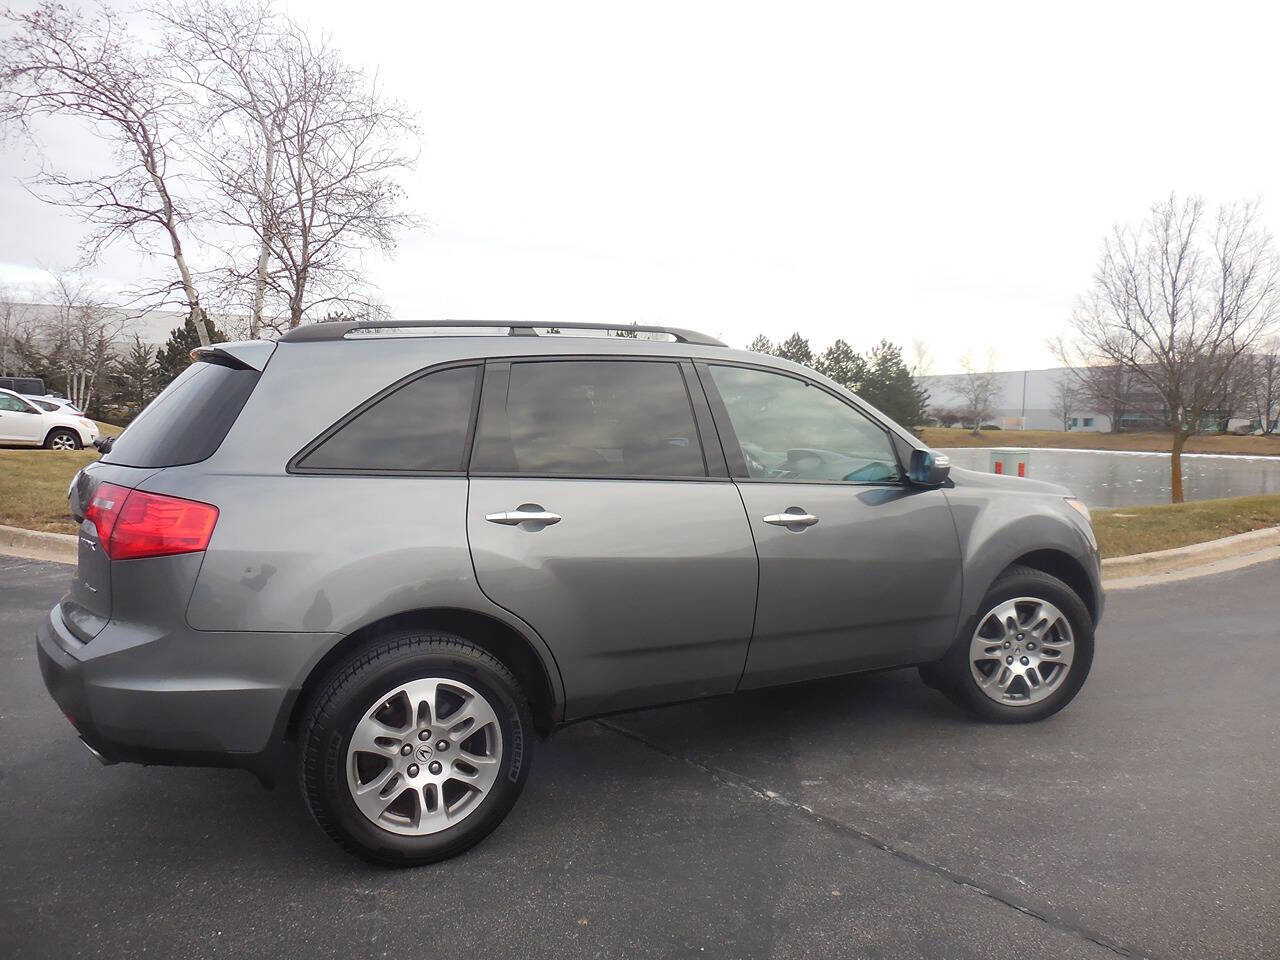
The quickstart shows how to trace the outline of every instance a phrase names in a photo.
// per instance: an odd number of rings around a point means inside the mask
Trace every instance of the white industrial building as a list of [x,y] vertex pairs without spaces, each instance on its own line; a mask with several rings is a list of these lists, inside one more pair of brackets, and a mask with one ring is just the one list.
[[[992,415],[987,422],[1005,429],[1063,430],[1063,419],[1055,409],[1058,389],[1063,382],[1076,383],[1076,377],[1067,367],[1035,370],[995,372],[997,383]],[[963,374],[926,376],[919,379],[929,394],[929,408],[931,413],[947,409],[962,412],[966,405],[959,388]],[[1079,401],[1068,419],[1069,430],[1111,431],[1111,417],[1107,413],[1087,408],[1084,401]]]

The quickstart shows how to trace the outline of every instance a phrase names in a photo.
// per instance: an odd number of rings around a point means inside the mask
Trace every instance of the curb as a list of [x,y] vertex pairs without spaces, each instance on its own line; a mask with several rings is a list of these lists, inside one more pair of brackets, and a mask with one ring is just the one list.
[[1108,589],[1145,585],[1179,574],[1178,579],[1235,569],[1272,558],[1276,554],[1271,548],[1280,547],[1280,527],[1270,527],[1187,546],[1121,557],[1109,558],[1102,561],[1103,585]]
[[23,528],[0,525],[0,554],[70,564],[77,563],[78,547],[77,537],[73,535],[28,530]]

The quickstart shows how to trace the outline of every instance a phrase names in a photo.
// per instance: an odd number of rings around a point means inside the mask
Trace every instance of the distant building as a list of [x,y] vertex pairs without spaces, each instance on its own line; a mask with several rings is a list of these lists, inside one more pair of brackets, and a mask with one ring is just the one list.
[[[1048,369],[996,372],[997,388],[992,417],[986,422],[1005,429],[1063,430],[1063,419],[1054,409],[1056,395],[1060,384],[1065,381],[1074,383],[1075,375],[1066,367]],[[920,378],[920,382],[928,392],[930,414],[936,418],[939,412],[947,410],[962,412],[966,406],[957,386],[962,375],[933,375]],[[1111,417],[1107,413],[1089,408],[1081,401],[1068,417],[1068,430],[1111,431]]]

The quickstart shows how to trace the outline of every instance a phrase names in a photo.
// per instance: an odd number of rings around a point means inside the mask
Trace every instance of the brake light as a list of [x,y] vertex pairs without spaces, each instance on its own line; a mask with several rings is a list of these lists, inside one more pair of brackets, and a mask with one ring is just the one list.
[[99,541],[106,552],[113,528],[130,490],[110,483],[102,483],[97,486],[90,502],[84,510],[85,519],[95,526]]
[[113,484],[105,483],[99,485],[85,512],[85,518],[95,525],[100,543],[110,560],[120,560],[156,557],[206,550],[219,514],[218,509],[212,505],[170,496],[123,488]]

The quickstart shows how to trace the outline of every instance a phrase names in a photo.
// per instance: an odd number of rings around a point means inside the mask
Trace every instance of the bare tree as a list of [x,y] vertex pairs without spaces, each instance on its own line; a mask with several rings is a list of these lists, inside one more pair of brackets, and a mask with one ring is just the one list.
[[281,183],[275,194],[266,239],[277,267],[270,279],[287,304],[288,327],[296,327],[310,309],[334,303],[361,302],[354,296],[362,280],[352,260],[357,251],[373,248],[389,254],[395,250],[397,232],[416,221],[402,209],[403,191],[396,178],[416,159],[403,146],[418,135],[415,117],[405,106],[383,94],[375,79],[349,64],[323,40],[315,41],[295,24],[290,24],[282,85],[291,91],[291,106],[284,116],[280,152]]
[[221,274],[232,297],[243,281],[249,280],[249,337],[256,340],[260,335],[270,266],[270,238],[284,119],[291,106],[291,91],[282,87],[281,49],[288,33],[283,20],[269,5],[261,2],[225,3],[214,0],[192,0],[179,4],[152,4],[147,11],[163,28],[164,48],[177,82],[191,95],[190,138],[207,180],[220,199],[213,212],[220,225],[251,235],[250,268],[240,266],[243,243],[232,242],[228,266]]
[[47,294],[57,313],[46,346],[49,366],[62,374],[66,396],[78,409],[87,411],[94,398],[99,378],[112,361],[115,349],[125,326],[124,316],[103,306],[83,276],[67,272],[53,272],[51,287]]
[[1135,373],[1125,366],[1105,363],[1089,365],[1090,357],[1078,344],[1070,343],[1060,336],[1048,339],[1048,346],[1075,380],[1077,401],[1093,409],[1108,412],[1111,432],[1123,432],[1126,415],[1141,412],[1150,416],[1154,414],[1148,390],[1144,390]]
[[[137,43],[119,16],[103,5],[83,15],[46,0],[29,12],[0,12],[14,31],[0,43],[0,122],[34,137],[41,119],[61,115],[81,120],[114,148],[110,165],[92,161],[90,176],[45,169],[32,184],[42,198],[77,210],[92,228],[84,249],[89,263],[109,244],[125,239],[150,252],[159,241],[174,264],[175,279],[158,293],[181,296],[202,344],[210,343],[213,329],[197,288],[249,313],[249,333],[256,338],[265,326],[296,326],[315,310],[375,311],[382,308],[368,293],[358,259],[364,251],[394,252],[397,232],[417,221],[405,211],[398,178],[415,160],[416,117],[382,92],[375,77],[347,63],[325,38],[317,38],[266,0],[185,0],[177,5],[156,2],[146,9],[159,46]],[[216,272],[208,267],[211,247],[221,251],[226,265]],[[202,271],[190,262],[190,248],[206,258]]]
[[1094,364],[1124,367],[1157,394],[1171,415],[1171,486],[1173,503],[1184,501],[1181,455],[1188,437],[1201,428],[1240,359],[1280,319],[1280,270],[1270,236],[1260,225],[1255,202],[1221,206],[1212,224],[1205,223],[1203,202],[1197,198],[1180,201],[1173,196],[1153,206],[1147,220],[1140,227],[1117,227],[1105,243],[1091,292],[1081,301],[1071,321],[1084,351]]
[[1248,357],[1247,379],[1251,413],[1260,421],[1262,432],[1269,435],[1275,432],[1277,421],[1280,416],[1280,339],[1271,339],[1262,345],[1260,349]]
[[930,354],[928,342],[922,338],[915,338],[912,342],[911,352],[912,356],[912,375],[917,378],[922,378],[928,376],[933,366],[933,360]]
[[184,247],[193,210],[184,196],[172,146],[186,98],[168,82],[169,66],[136,44],[119,16],[103,5],[87,16],[46,0],[27,13],[6,9],[0,15],[14,30],[0,42],[0,122],[34,136],[36,122],[46,117],[65,116],[81,120],[113,147],[113,168],[85,176],[47,167],[33,181],[40,198],[76,210],[92,228],[84,247],[86,261],[91,261],[108,245],[126,238],[149,252],[158,238],[172,259],[177,276],[164,292],[179,291],[204,343],[208,343],[207,327],[196,284]]
[[962,418],[972,422],[972,435],[981,436],[981,425],[992,417],[1001,395],[998,375],[994,371],[994,358],[990,356],[986,370],[977,369],[969,356],[961,359],[963,373],[952,378],[951,388],[963,400],[960,411]]
[[1057,419],[1061,422],[1063,431],[1069,431],[1071,417],[1076,410],[1079,400],[1079,388],[1069,373],[1059,378],[1054,390],[1051,403],[1051,409]]
[[12,286],[0,286],[0,375],[17,375],[21,373],[16,366],[18,352],[16,348],[19,342],[30,336],[31,328],[28,305]]

